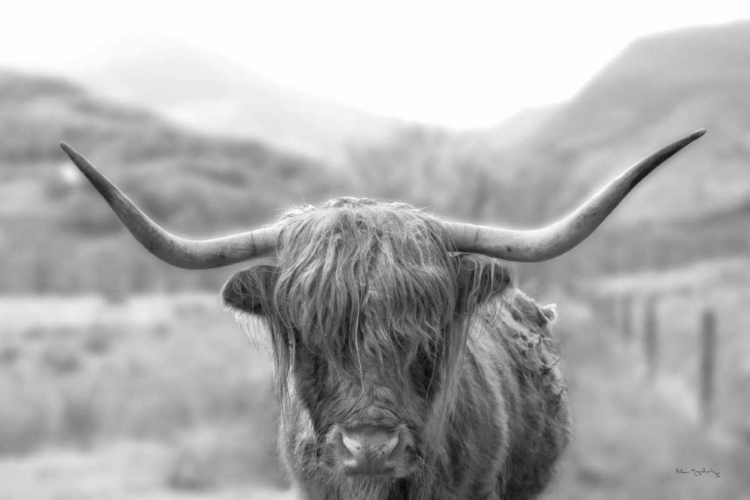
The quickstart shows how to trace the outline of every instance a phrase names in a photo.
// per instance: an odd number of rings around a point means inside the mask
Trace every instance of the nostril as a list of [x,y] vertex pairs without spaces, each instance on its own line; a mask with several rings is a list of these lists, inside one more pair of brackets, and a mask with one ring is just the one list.
[[376,458],[387,457],[398,446],[399,440],[398,433],[394,433],[379,431],[366,430],[359,432],[348,432],[342,431],[342,442],[347,451],[356,459],[369,458]]
[[382,453],[387,456],[395,449],[399,441],[398,434],[394,434],[387,439],[387,440],[382,443],[381,448]]
[[354,438],[342,432],[342,441],[345,447],[352,455],[356,456],[361,453],[362,446],[361,442]]

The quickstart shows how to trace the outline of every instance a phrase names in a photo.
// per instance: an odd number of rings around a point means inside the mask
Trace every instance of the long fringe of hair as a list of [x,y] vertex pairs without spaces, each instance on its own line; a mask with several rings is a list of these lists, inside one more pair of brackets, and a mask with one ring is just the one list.
[[[406,204],[384,204],[365,199],[340,198],[318,208],[307,206],[290,210],[281,218],[282,228],[273,293],[260,297],[271,329],[279,399],[283,404],[288,388],[295,349],[304,349],[324,357],[333,368],[345,362],[355,362],[361,356],[403,359],[406,367],[420,348],[433,355],[440,386],[426,422],[422,444],[425,448],[423,469],[417,474],[427,492],[436,479],[434,475],[448,467],[449,458],[442,442],[457,398],[458,382],[466,352],[467,338],[480,303],[494,290],[500,291],[511,284],[510,272],[495,261],[481,257],[456,258],[454,244],[441,221]],[[460,281],[467,276],[474,277],[469,283]]]
[[[276,331],[294,332],[298,339],[279,339],[288,345],[295,344],[325,357],[333,367],[345,360],[357,360],[359,356],[400,358],[415,356],[417,348],[423,347],[429,352],[433,346],[443,340],[454,318],[457,297],[456,266],[450,255],[452,244],[449,236],[438,220],[405,204],[379,204],[370,200],[337,199],[320,209],[308,207],[291,211],[284,216],[285,228],[282,232],[279,259],[279,273],[272,302]],[[289,349],[277,344],[276,360],[281,371],[290,369]]]

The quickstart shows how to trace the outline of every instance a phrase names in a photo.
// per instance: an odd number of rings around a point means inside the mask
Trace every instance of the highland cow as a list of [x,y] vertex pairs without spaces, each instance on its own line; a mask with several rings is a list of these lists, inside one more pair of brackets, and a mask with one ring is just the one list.
[[80,155],[64,144],[65,151],[102,194],[135,237],[153,254],[174,265],[187,268],[218,267],[270,254],[272,262],[255,265],[234,275],[222,289],[222,299],[244,324],[248,318],[260,318],[262,326],[251,333],[268,344],[275,360],[275,385],[281,410],[279,446],[290,476],[306,499],[524,499],[536,497],[551,480],[556,462],[570,437],[570,417],[565,386],[549,331],[556,314],[553,306],[541,307],[516,288],[503,261],[538,261],[551,259],[567,251],[587,237],[643,177],[676,152],[703,134],[699,131],[656,152],[630,168],[572,214],[547,228],[527,232],[445,222],[405,204],[375,202],[367,199],[338,198],[319,208],[309,206],[291,210],[271,227],[212,240],[190,241],[172,235],[154,223]]

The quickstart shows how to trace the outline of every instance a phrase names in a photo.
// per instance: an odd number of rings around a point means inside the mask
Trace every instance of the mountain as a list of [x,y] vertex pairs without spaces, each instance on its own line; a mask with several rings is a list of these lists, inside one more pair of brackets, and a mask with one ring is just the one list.
[[669,162],[631,195],[624,208],[614,213],[614,225],[660,220],[690,220],[714,212],[724,212],[746,204],[750,197],[750,95],[750,21],[722,25],[684,29],[650,36],[634,41],[570,101],[556,109],[534,132],[508,151],[509,158],[523,158],[530,170],[545,171],[561,181],[559,188],[550,192],[547,215],[551,217],[570,208],[626,167],[655,149],[704,126],[709,133]]
[[173,40],[151,36],[146,36],[101,49],[101,57],[92,57],[83,67],[70,69],[69,75],[105,97],[126,103],[147,107],[183,126],[223,136],[256,138],[277,147],[317,158],[339,162],[349,144],[382,139],[397,126],[397,122],[388,118],[375,116],[345,105],[312,96],[267,80],[216,54]]
[[259,226],[276,220],[282,210],[305,201],[316,202],[347,191],[347,181],[324,164],[301,156],[282,152],[257,140],[213,137],[183,129],[149,111],[107,101],[88,92],[83,86],[58,78],[0,70],[0,226],[0,292],[105,290],[110,287],[141,290],[206,282],[218,286],[223,275],[209,272],[188,274],[176,272],[143,251],[57,146],[62,139],[84,154],[158,222],[178,234],[206,237]]
[[478,131],[482,133],[488,142],[492,144],[498,149],[503,149],[503,150],[523,144],[527,139],[537,133],[542,126],[556,113],[558,105],[546,105],[526,108],[512,115],[499,124],[489,129]]
[[[59,212],[60,206],[93,195],[90,191],[73,189],[66,191],[64,177],[68,162],[57,145],[63,139],[105,168],[107,175],[129,187],[134,198],[140,198],[163,219],[189,231],[201,232],[232,224],[240,225],[269,222],[268,213],[301,201],[325,198],[338,184],[328,167],[304,157],[283,152],[256,140],[212,137],[183,129],[149,111],[110,102],[95,96],[78,84],[52,77],[32,76],[6,71],[0,73],[0,131],[4,135],[0,147],[0,168],[8,174],[2,188],[9,193],[15,192],[21,183],[35,182],[36,187],[57,194],[46,199],[42,196],[36,204],[22,203],[14,213],[48,208],[57,218],[66,217]],[[191,217],[179,209],[191,202],[204,209],[199,217]],[[71,215],[69,220],[85,220],[97,212],[83,210],[78,219]],[[18,196],[9,195],[0,198],[0,209],[7,200],[19,200]],[[193,196],[185,197],[185,190]]]

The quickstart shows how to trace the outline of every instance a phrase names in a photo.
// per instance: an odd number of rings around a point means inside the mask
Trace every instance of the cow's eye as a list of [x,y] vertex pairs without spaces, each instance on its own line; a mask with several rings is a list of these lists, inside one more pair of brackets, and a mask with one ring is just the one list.
[[410,372],[414,387],[420,397],[431,399],[438,384],[436,368],[436,362],[434,354],[423,349],[419,349],[415,358],[410,368]]

